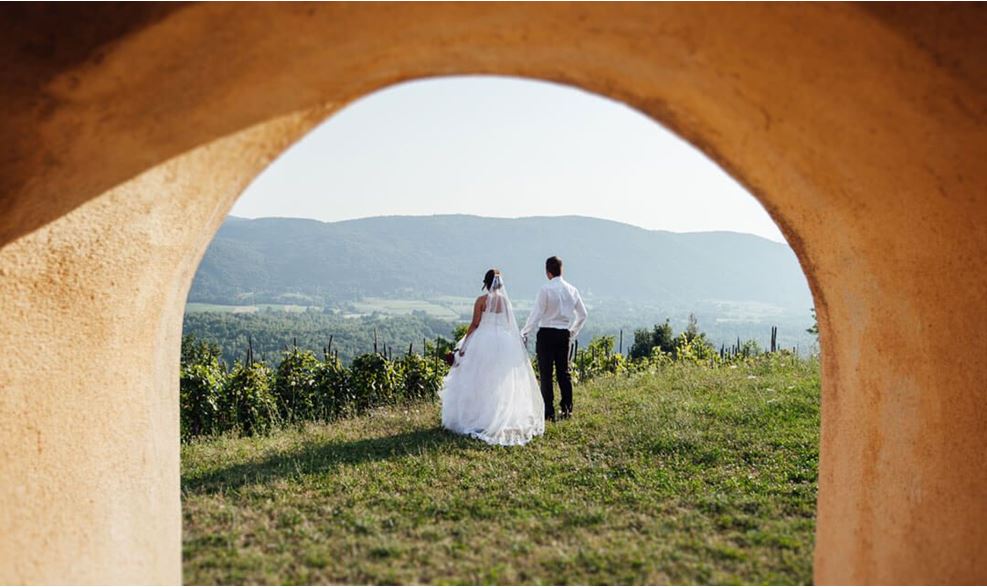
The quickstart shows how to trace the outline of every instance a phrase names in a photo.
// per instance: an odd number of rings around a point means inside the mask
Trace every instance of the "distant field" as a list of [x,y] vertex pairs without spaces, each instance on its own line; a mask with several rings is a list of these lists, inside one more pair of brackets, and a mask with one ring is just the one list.
[[369,314],[375,311],[386,314],[410,315],[414,311],[422,311],[433,317],[448,320],[457,320],[463,313],[468,313],[472,305],[472,299],[444,296],[435,300],[430,301],[422,300],[411,300],[376,298],[366,298],[351,305],[359,312]]
[[776,305],[758,302],[726,301],[710,301],[709,303],[715,308],[718,315],[715,322],[722,323],[734,322],[739,323],[758,323],[769,322],[784,317],[786,313],[785,308]]
[[188,303],[186,306],[186,313],[207,312],[236,313],[254,313],[263,310],[274,310],[290,312],[302,312],[310,308],[317,310],[321,310],[320,306],[309,306],[286,304],[265,304],[243,305],[231,305],[196,303]]

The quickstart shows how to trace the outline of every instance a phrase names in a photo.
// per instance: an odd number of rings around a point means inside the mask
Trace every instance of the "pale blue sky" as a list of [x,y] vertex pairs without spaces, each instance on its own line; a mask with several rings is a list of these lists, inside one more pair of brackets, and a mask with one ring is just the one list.
[[328,221],[383,215],[418,215],[460,213],[500,217],[580,215],[610,219],[646,228],[676,231],[727,230],[757,234],[780,242],[784,238],[760,204],[743,188],[704,155],[656,123],[620,103],[565,86],[527,80],[483,76],[421,80],[390,87],[348,105],[287,151],[251,184],[233,208],[232,214],[250,218],[268,216],[313,218]]

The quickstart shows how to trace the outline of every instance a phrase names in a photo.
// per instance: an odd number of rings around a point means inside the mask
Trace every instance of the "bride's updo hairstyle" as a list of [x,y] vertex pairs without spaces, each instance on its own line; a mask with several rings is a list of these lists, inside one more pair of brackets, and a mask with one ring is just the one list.
[[[486,273],[483,280],[483,289],[490,291],[492,291],[495,279],[500,276],[500,271],[496,269],[489,269]],[[500,282],[499,278],[497,281]]]

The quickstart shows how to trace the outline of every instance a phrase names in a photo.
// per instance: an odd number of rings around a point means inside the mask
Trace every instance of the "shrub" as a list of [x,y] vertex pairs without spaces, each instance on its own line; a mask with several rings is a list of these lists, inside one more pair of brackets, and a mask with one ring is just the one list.
[[752,357],[760,355],[764,353],[764,351],[760,344],[755,339],[750,339],[741,343],[738,349],[738,354],[747,357]]
[[720,360],[720,356],[717,350],[706,340],[704,335],[700,335],[693,337],[683,336],[678,339],[678,343],[675,350],[675,358],[679,361],[691,362],[697,364],[717,364]]
[[183,335],[181,342],[181,365],[205,364],[214,359],[221,365],[221,350],[219,346],[213,343],[201,340],[193,335]]
[[763,375],[794,366],[798,365],[802,362],[797,355],[790,351],[784,349],[773,353],[764,353],[743,358],[740,362],[753,374]]
[[225,371],[220,358],[220,350],[217,345],[202,341],[191,335],[182,336],[181,349],[180,386],[180,427],[182,440],[186,441],[196,436],[211,434],[218,427],[219,401],[225,381]]
[[400,359],[397,363],[403,385],[402,392],[404,399],[413,401],[435,399],[442,384],[443,375],[435,366],[435,361],[431,361],[419,355],[409,354]]
[[318,395],[316,387],[316,373],[319,363],[313,352],[296,348],[283,352],[281,361],[278,366],[274,378],[273,393],[278,402],[280,417],[287,422],[295,422],[316,418],[318,407]]
[[603,375],[623,372],[625,368],[625,358],[621,355],[612,353],[616,342],[613,336],[602,336],[593,339],[585,350],[578,353],[573,362],[574,370],[577,380],[584,380]]
[[245,435],[265,434],[279,423],[277,402],[271,391],[271,370],[264,364],[257,362],[237,363],[229,374],[221,396],[220,408],[222,431],[237,430]]
[[668,319],[661,325],[656,325],[651,329],[639,329],[634,332],[634,341],[629,352],[631,358],[636,359],[648,359],[651,354],[652,349],[658,348],[664,352],[669,353],[673,352],[675,347],[675,339],[673,330]]
[[337,357],[328,356],[325,360],[318,364],[314,372],[315,392],[317,399],[317,412],[316,417],[327,421],[348,415],[355,410],[356,398],[350,386],[350,374]]
[[400,375],[391,362],[387,361],[382,355],[375,353],[368,353],[356,357],[351,364],[349,383],[354,396],[356,412],[362,412],[370,408],[394,403],[397,398],[397,392],[400,385]]
[[180,421],[181,437],[184,442],[198,436],[211,434],[218,428],[219,402],[225,381],[225,374],[216,356],[209,357],[203,356],[198,363],[182,364],[180,371]]
[[670,365],[674,362],[674,356],[669,352],[667,352],[658,347],[653,348],[649,357],[648,356],[648,361],[653,367],[658,368],[664,367]]

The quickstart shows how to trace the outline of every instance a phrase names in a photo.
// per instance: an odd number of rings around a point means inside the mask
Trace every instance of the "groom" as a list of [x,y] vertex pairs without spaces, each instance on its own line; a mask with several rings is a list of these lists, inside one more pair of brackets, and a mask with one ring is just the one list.
[[587,319],[587,312],[577,289],[562,278],[562,260],[555,256],[547,259],[545,265],[548,282],[540,289],[533,308],[521,333],[524,343],[533,328],[538,327],[536,346],[541,392],[544,400],[546,420],[555,421],[553,378],[553,365],[558,378],[561,395],[560,408],[562,420],[571,417],[573,406],[572,386],[569,371],[569,358],[570,340],[575,339]]

